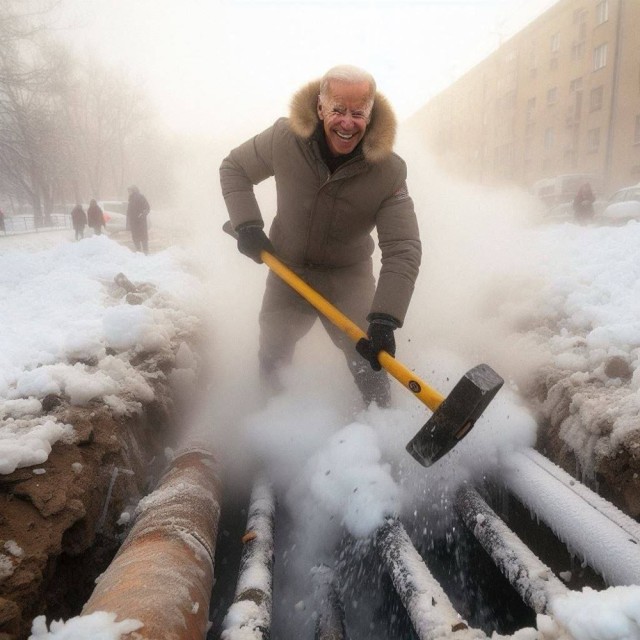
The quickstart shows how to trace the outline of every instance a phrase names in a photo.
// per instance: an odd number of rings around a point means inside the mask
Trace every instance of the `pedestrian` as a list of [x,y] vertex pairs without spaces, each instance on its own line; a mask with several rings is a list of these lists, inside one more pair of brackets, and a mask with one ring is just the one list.
[[73,227],[75,231],[75,241],[82,239],[84,236],[84,229],[87,223],[87,217],[82,205],[78,203],[71,211],[71,215]]
[[145,196],[141,194],[137,186],[133,185],[128,188],[129,194],[127,212],[127,227],[131,232],[132,238],[136,251],[142,251],[148,255],[148,225],[147,218],[150,211],[150,206]]
[[579,188],[573,201],[573,208],[576,219],[580,224],[585,224],[591,220],[594,216],[594,206],[595,198],[591,186],[588,182],[584,182]]
[[88,225],[93,229],[95,235],[101,235],[102,228],[106,226],[102,209],[97,203],[95,199],[92,199],[87,210]]
[[[238,250],[259,263],[262,249],[273,253],[366,332],[368,337],[357,354],[350,339],[273,273],[269,272],[260,313],[259,365],[263,381],[273,390],[280,388],[277,369],[291,361],[296,345],[319,317],[331,340],[342,350],[365,404],[390,405],[389,382],[377,359],[381,349],[395,356],[394,331],[403,324],[421,262],[421,246],[414,206],[406,185],[406,164],[393,150],[397,121],[388,101],[376,90],[375,79],[366,71],[346,65],[330,69],[320,80],[312,81],[293,95],[289,118],[280,118],[270,127],[230,152],[220,166],[221,187],[232,224],[238,235]],[[263,220],[252,186],[275,176],[278,207],[267,237]],[[373,274],[374,228],[377,232],[382,262],[377,285]]]

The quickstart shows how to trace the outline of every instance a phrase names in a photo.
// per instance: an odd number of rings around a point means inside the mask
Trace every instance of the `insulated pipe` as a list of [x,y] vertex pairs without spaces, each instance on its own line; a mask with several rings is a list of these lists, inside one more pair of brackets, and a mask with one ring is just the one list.
[[242,539],[244,545],[241,557],[238,580],[233,603],[229,609],[223,623],[224,629],[221,635],[221,640],[232,640],[249,637],[253,640],[266,639],[270,638],[272,600],[274,545],[275,496],[269,483],[263,479],[259,479],[254,482],[251,495],[246,531]]
[[109,567],[99,578],[95,590],[81,612],[83,616],[102,611],[115,613],[118,621],[129,619],[142,621],[143,627],[122,638],[141,640],[203,640],[207,631],[210,598],[213,586],[214,556],[220,510],[220,485],[217,462],[209,451],[190,448],[179,453],[161,479],[156,489],[140,501],[134,526]]
[[326,565],[320,565],[313,568],[312,575],[317,612],[316,628],[314,640],[347,640],[344,618],[345,617],[343,605],[334,571]]
[[640,525],[603,498],[590,490],[532,448],[510,453],[502,465],[502,481],[513,494],[551,528],[555,534],[567,547],[569,551],[584,560],[612,586],[640,584]]
[[419,640],[435,640],[445,638],[454,638],[458,640],[485,639],[488,637],[480,630],[470,628],[454,608],[447,596],[430,572],[412,543],[402,524],[396,519],[390,518],[376,531],[375,540],[377,551],[390,575],[395,588],[409,616]]
[[565,595],[570,591],[537,556],[506,525],[473,488],[463,485],[457,492],[454,506],[457,512],[478,541],[491,557],[498,568],[520,595],[526,604],[537,613],[549,614],[551,602],[556,597]]

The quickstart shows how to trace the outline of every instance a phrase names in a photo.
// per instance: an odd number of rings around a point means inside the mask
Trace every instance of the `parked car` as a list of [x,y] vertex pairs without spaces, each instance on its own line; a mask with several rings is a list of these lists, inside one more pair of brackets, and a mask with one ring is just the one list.
[[127,230],[126,221],[127,202],[113,200],[111,201],[99,201],[98,204],[102,209],[105,220],[107,234],[113,234]]
[[[576,217],[573,205],[573,200],[569,201],[563,202],[547,209],[544,215],[544,222],[551,223],[576,222]],[[607,204],[605,200],[596,199],[596,200],[593,204],[594,208],[594,212],[597,220],[598,215],[603,211]]]
[[613,224],[624,224],[630,220],[636,220],[640,221],[640,182],[639,184],[621,189],[615,192],[609,199],[606,206],[602,212],[598,217],[601,222]]
[[602,180],[597,174],[579,173],[577,174],[564,174],[549,178],[539,180],[533,184],[530,190],[533,195],[537,197],[549,207],[552,207],[572,201],[579,188],[583,183],[588,182],[595,194],[600,193]]

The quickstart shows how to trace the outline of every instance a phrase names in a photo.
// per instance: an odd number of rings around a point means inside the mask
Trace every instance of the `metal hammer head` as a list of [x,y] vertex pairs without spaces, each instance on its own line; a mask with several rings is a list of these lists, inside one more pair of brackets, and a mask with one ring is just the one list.
[[419,463],[426,467],[430,466],[452,449],[470,430],[502,386],[504,381],[492,368],[485,364],[481,364],[468,371],[444,400],[426,423],[407,445],[406,449]]

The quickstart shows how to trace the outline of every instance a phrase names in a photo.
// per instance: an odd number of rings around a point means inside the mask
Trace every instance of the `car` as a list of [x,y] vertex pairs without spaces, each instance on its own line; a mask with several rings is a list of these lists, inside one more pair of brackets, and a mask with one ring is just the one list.
[[[573,200],[557,204],[547,209],[544,214],[544,222],[551,223],[574,222],[576,221],[576,215],[573,206]],[[596,218],[601,213],[607,204],[605,200],[596,199],[593,205]]]
[[112,200],[110,201],[99,201],[98,204],[102,210],[106,225],[106,230],[108,234],[114,234],[127,230],[126,218],[127,202],[123,201]]
[[574,197],[580,186],[585,183],[589,183],[593,191],[597,193],[601,191],[601,187],[602,179],[596,174],[579,173],[575,174],[565,174],[539,180],[533,184],[530,190],[532,194],[541,200],[547,207],[551,208],[557,205],[563,205],[573,200]]
[[599,217],[600,221],[612,224],[624,224],[631,220],[636,220],[640,221],[640,183],[633,186],[623,188],[615,192],[609,199],[606,206]]

